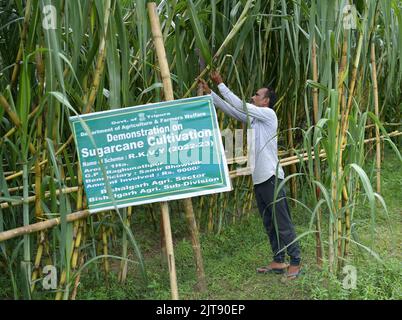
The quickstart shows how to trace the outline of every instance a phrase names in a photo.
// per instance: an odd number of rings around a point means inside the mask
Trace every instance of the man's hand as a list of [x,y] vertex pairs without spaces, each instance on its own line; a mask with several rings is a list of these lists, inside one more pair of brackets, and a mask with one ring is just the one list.
[[201,84],[203,89],[204,93],[209,94],[211,93],[211,89],[209,87],[207,83],[204,79],[199,78],[198,81],[199,84]]
[[213,82],[217,85],[218,85],[223,82],[222,78],[219,72],[215,71],[212,71],[210,77]]

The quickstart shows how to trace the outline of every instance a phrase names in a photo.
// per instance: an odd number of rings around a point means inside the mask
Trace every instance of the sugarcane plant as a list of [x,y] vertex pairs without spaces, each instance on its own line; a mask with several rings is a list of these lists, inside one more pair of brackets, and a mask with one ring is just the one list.
[[[374,227],[377,213],[387,213],[386,205],[380,193],[381,146],[388,143],[402,161],[398,146],[398,131],[390,134],[391,123],[400,127],[402,60],[401,3],[395,0],[277,1],[171,0],[157,2],[175,99],[196,95],[197,78],[207,78],[210,70],[219,69],[228,86],[246,102],[258,87],[273,86],[277,92],[278,137],[281,161],[288,174],[283,184],[289,184],[291,202],[310,213],[309,230],[298,237],[313,236],[316,242],[317,263],[333,273],[340,272],[353,246],[361,247],[377,260],[381,260],[375,249]],[[59,0],[0,0],[0,151],[2,162],[0,169],[1,198],[0,217],[0,271],[8,276],[14,298],[31,298],[44,293],[39,284],[44,279],[43,268],[48,265],[56,266],[59,277],[52,293],[56,299],[76,299],[81,273],[91,268],[97,276],[109,276],[111,258],[119,261],[118,280],[124,283],[131,265],[145,274],[141,252],[130,227],[138,212],[147,212],[148,226],[159,226],[153,206],[142,206],[90,215],[86,210],[86,199],[74,141],[68,119],[72,115],[101,111],[160,101],[165,98],[159,66],[153,44],[145,0]],[[234,192],[194,198],[193,205],[200,231],[218,233],[227,225],[248,217],[254,204],[251,176],[238,176],[233,172],[241,166],[236,159],[247,153],[245,144],[233,154],[227,154],[229,168],[233,174]],[[360,242],[353,238],[354,212],[364,199],[368,199],[372,234],[368,242]],[[243,140],[247,141],[247,127],[217,111],[221,131],[243,129]],[[373,147],[376,151],[375,180],[364,169]],[[21,236],[2,241],[1,233],[22,226]],[[29,234],[29,225],[38,222],[51,226]],[[112,251],[115,244],[121,246],[117,256]],[[184,208],[178,201],[171,208]],[[128,259],[132,250],[136,259]],[[373,131],[375,144],[370,139]]]

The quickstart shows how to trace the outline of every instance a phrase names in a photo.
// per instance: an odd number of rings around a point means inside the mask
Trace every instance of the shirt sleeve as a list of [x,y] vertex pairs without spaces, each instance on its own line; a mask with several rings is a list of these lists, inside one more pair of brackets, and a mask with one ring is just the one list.
[[220,92],[227,103],[239,112],[245,115],[249,115],[251,117],[261,120],[265,122],[271,122],[276,123],[277,119],[275,112],[270,108],[264,108],[258,107],[249,103],[246,103],[246,108],[244,108],[244,102],[237,96],[228,88],[222,83],[218,85],[218,87]]
[[234,108],[215,93],[216,92],[211,91],[211,97],[212,95],[214,105],[218,107],[220,109],[225,113],[244,123],[248,122],[247,121],[247,116],[244,112],[240,112],[236,109]]

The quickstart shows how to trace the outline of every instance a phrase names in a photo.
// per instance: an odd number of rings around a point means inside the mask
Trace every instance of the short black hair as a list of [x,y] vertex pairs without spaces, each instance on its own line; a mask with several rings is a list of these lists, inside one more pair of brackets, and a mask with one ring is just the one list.
[[277,97],[275,91],[272,87],[267,86],[267,87],[264,88],[267,89],[265,96],[265,98],[269,98],[269,103],[268,107],[271,108],[273,108],[275,106],[277,99]]

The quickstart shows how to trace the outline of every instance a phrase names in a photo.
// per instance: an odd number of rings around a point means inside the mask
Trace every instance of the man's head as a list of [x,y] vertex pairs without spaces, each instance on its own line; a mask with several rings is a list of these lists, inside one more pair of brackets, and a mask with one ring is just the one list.
[[260,107],[266,107],[273,108],[276,102],[276,95],[274,90],[270,87],[264,87],[259,89],[258,89],[256,93],[251,99],[252,103],[257,106]]

